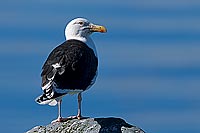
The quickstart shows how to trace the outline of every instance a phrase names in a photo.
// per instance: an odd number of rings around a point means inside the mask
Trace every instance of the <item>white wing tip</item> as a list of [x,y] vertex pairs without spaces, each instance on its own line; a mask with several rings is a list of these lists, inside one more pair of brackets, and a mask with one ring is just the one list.
[[36,98],[35,101],[37,103],[41,105],[49,104],[50,106],[54,106],[58,103],[57,102],[55,99],[45,100],[44,101],[40,100],[40,97],[42,96],[40,96]]

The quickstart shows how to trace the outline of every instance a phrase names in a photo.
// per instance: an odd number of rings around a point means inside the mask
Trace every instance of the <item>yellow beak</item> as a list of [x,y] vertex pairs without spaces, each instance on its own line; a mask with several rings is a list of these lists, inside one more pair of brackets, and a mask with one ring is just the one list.
[[90,24],[90,31],[95,32],[103,32],[101,33],[107,32],[107,30],[104,26],[96,25],[92,24],[91,26]]

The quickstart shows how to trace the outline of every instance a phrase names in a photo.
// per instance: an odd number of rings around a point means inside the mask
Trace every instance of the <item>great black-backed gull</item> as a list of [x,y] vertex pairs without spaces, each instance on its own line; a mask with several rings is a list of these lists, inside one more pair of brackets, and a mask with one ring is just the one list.
[[78,113],[76,118],[80,119],[82,118],[81,111],[81,102],[82,98],[81,93],[86,90],[90,88],[94,83],[96,79],[97,73],[98,61],[96,49],[94,43],[90,37],[93,32],[106,32],[106,27],[97,25],[90,23],[87,19],[83,18],[77,18],[68,23],[66,27],[65,32],[66,41],[60,45],[55,48],[49,55],[46,61],[43,66],[41,75],[42,79],[42,85],[43,94],[36,99],[37,104],[48,104],[52,106],[58,105],[58,118],[53,122],[59,122],[67,120],[67,118],[62,118],[61,113],[61,107],[62,97],[67,94],[78,94]]

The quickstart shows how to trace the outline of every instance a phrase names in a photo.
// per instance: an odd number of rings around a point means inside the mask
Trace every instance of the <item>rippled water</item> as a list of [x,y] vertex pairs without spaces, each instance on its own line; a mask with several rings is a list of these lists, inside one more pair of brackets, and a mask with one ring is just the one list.
[[[196,0],[174,0],[162,1],[158,0],[146,1],[142,1],[128,0],[113,2],[103,0],[98,2],[90,0],[86,1],[76,1],[71,2],[64,0],[59,1],[49,0],[37,1],[39,0],[29,1],[22,0],[18,1],[12,1],[0,2],[0,58],[1,62],[0,69],[0,77],[1,91],[0,95],[1,103],[0,116],[1,132],[23,132],[37,125],[44,125],[48,123],[57,116],[57,108],[55,107],[37,105],[33,100],[41,93],[40,86],[40,77],[41,67],[50,51],[57,45],[64,41],[64,29],[67,22],[76,17],[85,17],[94,23],[101,24],[107,27],[108,31],[106,34],[94,34],[93,37],[97,47],[100,60],[99,69],[99,75],[96,84],[89,90],[83,94],[83,114],[92,117],[110,117],[108,116],[123,117],[128,122],[136,125],[148,132],[156,133],[157,132],[164,133],[191,132],[195,133],[200,132],[200,99],[199,95],[200,91],[200,8],[200,2]],[[75,115],[77,106],[76,96],[65,96],[63,103],[63,116]]]

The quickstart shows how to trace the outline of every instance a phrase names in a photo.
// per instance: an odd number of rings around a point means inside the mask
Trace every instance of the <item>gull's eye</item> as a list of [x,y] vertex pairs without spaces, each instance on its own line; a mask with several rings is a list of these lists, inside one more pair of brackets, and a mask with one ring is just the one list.
[[79,23],[80,25],[84,25],[84,22],[80,21]]

